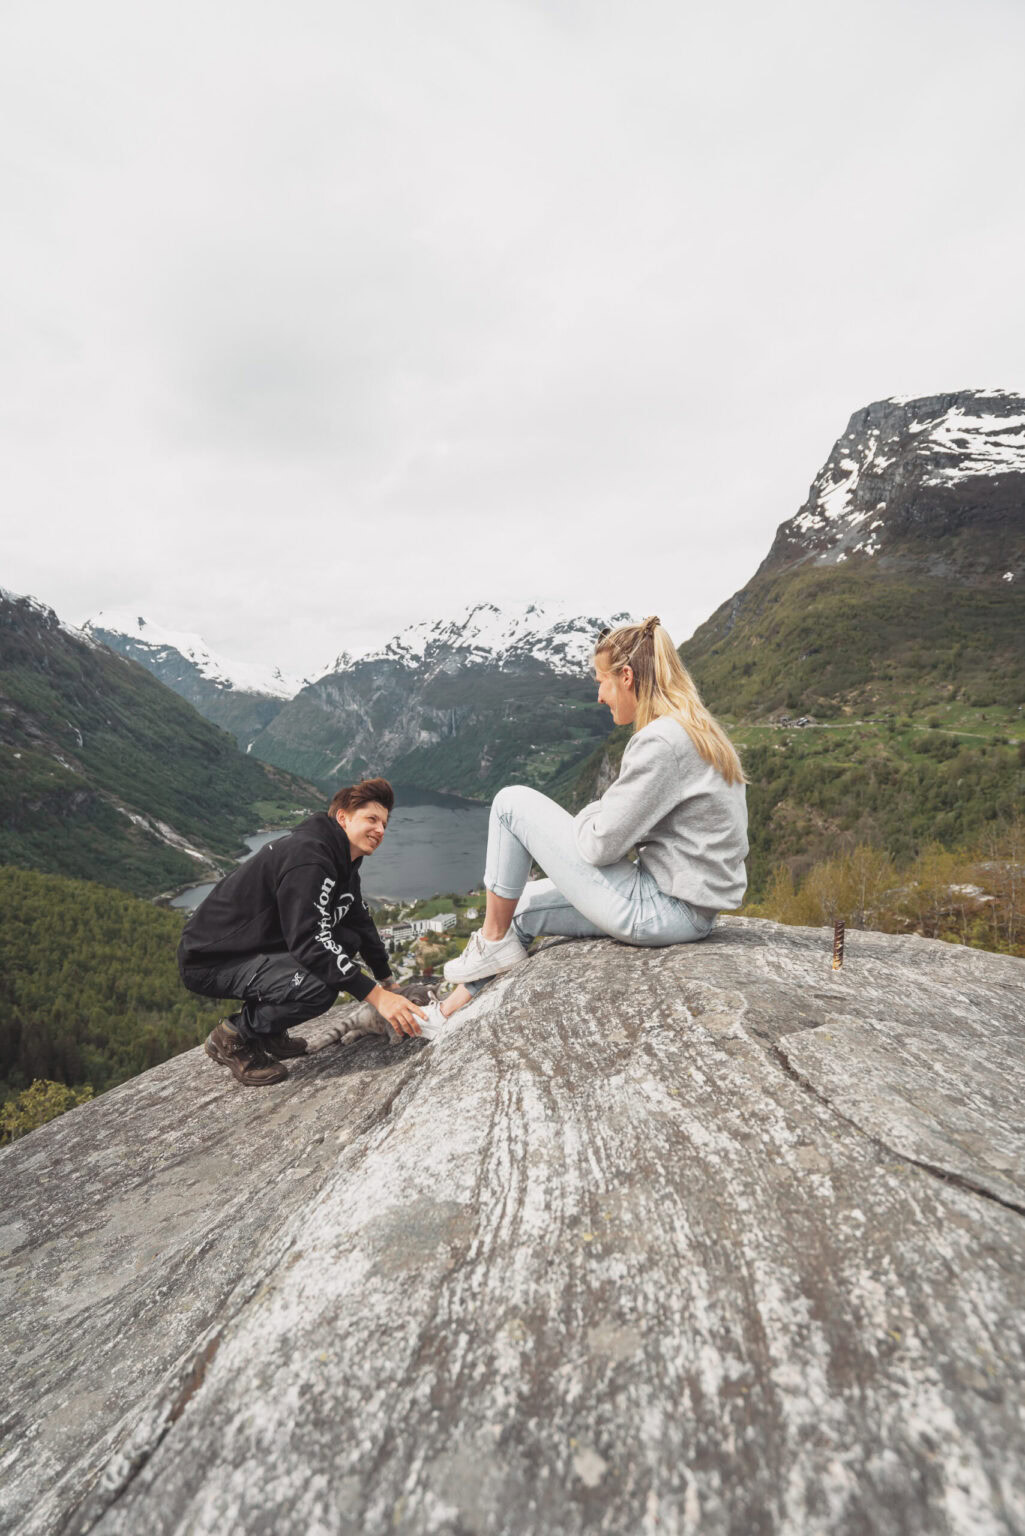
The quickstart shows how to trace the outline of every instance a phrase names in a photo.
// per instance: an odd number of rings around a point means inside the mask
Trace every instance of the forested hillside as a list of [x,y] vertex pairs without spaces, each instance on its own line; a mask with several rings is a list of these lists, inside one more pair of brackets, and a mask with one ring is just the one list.
[[67,630],[51,611],[34,602],[0,592],[0,861],[67,875],[95,879],[148,896],[194,879],[238,853],[243,837],[263,825],[275,825],[299,806],[316,807],[323,797],[316,790],[239,752],[236,742],[138,665]]
[[138,662],[163,683],[193,705],[202,716],[232,734],[243,751],[308,679],[283,677],[280,669],[236,662],[212,653],[200,635],[166,629],[132,613],[104,611],[84,625],[83,633],[118,653]]
[[200,1042],[227,1007],[187,993],[178,977],[175,954],[183,920],[180,914],[98,884],[0,866],[0,1100],[26,1088],[37,1078],[104,1090]]
[[861,555],[834,566],[809,563],[793,569],[760,572],[742,593],[720,608],[680,650],[707,698],[729,717],[752,720],[805,713],[824,720],[927,711],[955,700],[970,707],[1025,703],[1025,585],[998,580],[971,586],[902,569],[885,569]]
[[948,850],[937,843],[926,844],[913,859],[896,860],[881,847],[861,843],[813,866],[798,880],[785,862],[777,867],[762,900],[746,903],[743,913],[799,926],[830,925],[840,918],[850,927],[894,933],[909,933],[1017,956],[1025,956],[1025,818],[995,823],[968,845]]
[[[1025,722],[1017,710],[1007,705],[985,711],[952,705],[917,719],[895,715],[881,719],[784,728],[724,721],[741,755],[749,782],[749,900],[761,897],[780,862],[786,864],[797,879],[814,865],[853,848],[858,842],[875,844],[904,864],[934,841],[952,849],[976,838],[989,827],[1010,823],[1025,799]],[[563,799],[570,809],[578,809],[615,775],[630,733],[624,729],[615,731],[565,788]]]

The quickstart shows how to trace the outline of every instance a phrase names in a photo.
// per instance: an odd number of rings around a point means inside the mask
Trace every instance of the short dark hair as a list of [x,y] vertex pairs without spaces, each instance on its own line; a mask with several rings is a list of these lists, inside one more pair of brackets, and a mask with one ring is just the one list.
[[383,778],[371,778],[338,790],[333,797],[328,808],[329,813],[333,818],[338,810],[352,812],[367,804],[379,802],[390,814],[394,806],[394,792],[389,782]]

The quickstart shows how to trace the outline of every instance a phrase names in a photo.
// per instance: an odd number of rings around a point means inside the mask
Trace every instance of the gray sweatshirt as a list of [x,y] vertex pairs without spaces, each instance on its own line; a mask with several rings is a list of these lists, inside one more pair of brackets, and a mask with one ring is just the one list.
[[744,860],[748,852],[745,785],[731,785],[701,757],[684,727],[672,716],[659,717],[632,736],[624,752],[619,776],[599,800],[585,807],[575,818],[577,845],[583,859],[596,866],[614,863],[636,846],[640,861],[664,892],[697,906],[719,910],[737,907],[742,901],[747,884]]

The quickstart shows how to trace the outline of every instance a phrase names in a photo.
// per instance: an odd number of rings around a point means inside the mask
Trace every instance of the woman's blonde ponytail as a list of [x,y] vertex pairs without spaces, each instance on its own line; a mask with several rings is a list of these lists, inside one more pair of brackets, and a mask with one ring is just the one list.
[[702,758],[712,766],[731,784],[746,782],[739,756],[725,731],[705,707],[690,674],[682,662],[670,637],[657,616],[652,615],[639,625],[622,626],[601,636],[595,649],[595,663],[604,671],[618,672],[627,666],[631,666],[638,703],[634,723],[635,731],[642,729],[654,719],[667,715],[677,719],[687,732]]

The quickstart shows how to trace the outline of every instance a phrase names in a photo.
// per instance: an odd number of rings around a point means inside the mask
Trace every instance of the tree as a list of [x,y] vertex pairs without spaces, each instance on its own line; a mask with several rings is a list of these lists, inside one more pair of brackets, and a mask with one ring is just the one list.
[[67,1111],[93,1098],[93,1087],[69,1088],[63,1084],[38,1078],[29,1087],[0,1107],[0,1144],[6,1144],[30,1132]]

